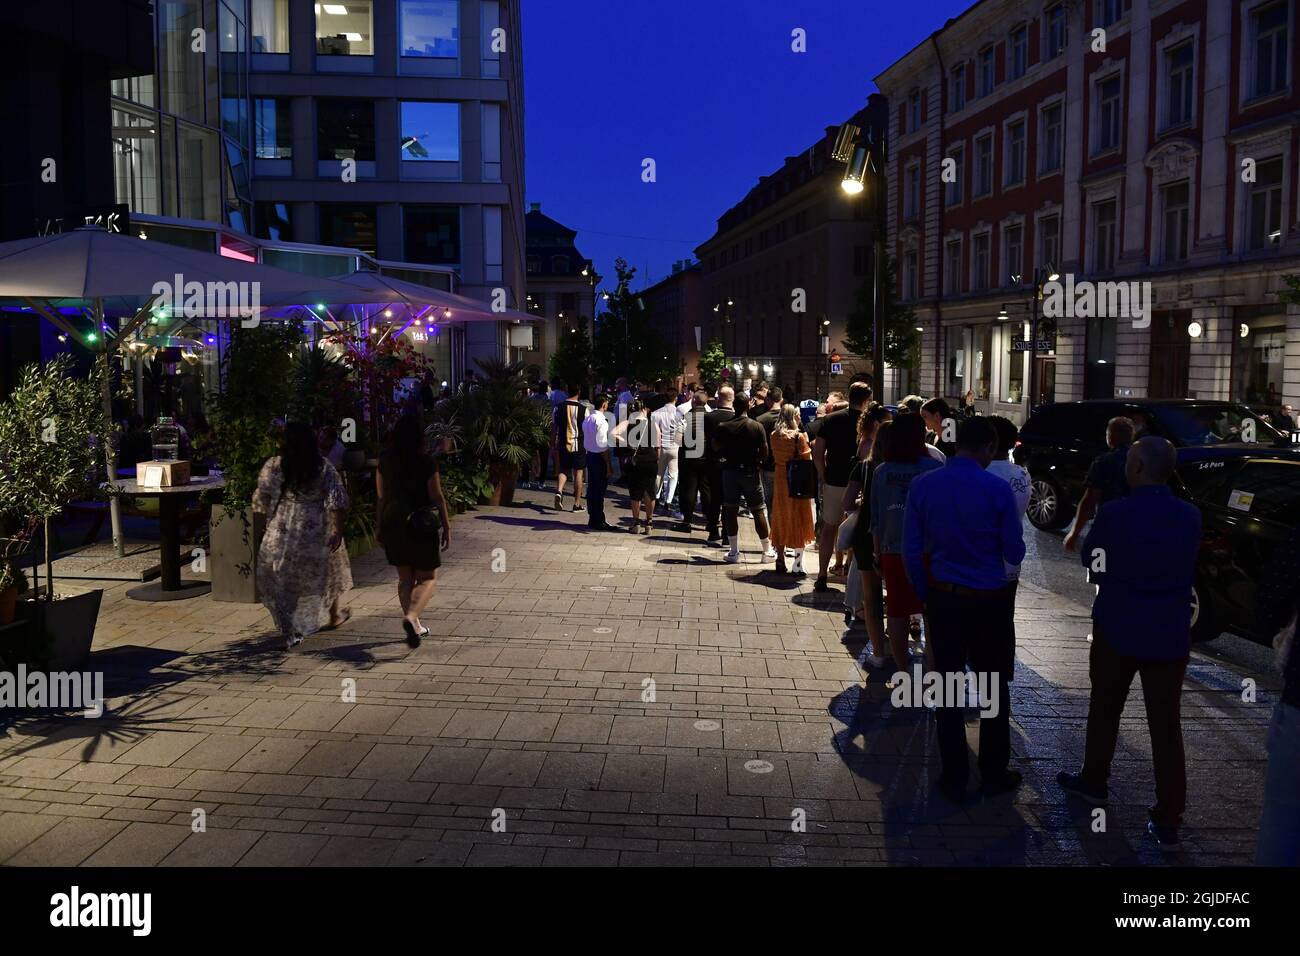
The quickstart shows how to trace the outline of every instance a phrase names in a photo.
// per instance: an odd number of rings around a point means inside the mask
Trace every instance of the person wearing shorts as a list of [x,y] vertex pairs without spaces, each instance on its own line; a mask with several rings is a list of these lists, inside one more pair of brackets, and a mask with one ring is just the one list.
[[943,466],[926,453],[925,423],[918,415],[900,415],[891,422],[890,439],[883,461],[873,473],[870,497],[870,518],[878,568],[884,583],[887,636],[896,669],[907,672],[910,662],[907,645],[909,621],[912,615],[922,613],[923,606],[908,578],[902,561],[904,516],[908,490],[913,480],[920,475]]
[[564,489],[567,475],[571,473],[573,477],[574,512],[585,511],[582,501],[586,456],[583,440],[582,425],[588,410],[579,400],[581,392],[580,386],[575,385],[568,388],[568,399],[555,408],[553,429],[555,454],[557,465],[557,487],[554,499],[555,510],[562,510]]

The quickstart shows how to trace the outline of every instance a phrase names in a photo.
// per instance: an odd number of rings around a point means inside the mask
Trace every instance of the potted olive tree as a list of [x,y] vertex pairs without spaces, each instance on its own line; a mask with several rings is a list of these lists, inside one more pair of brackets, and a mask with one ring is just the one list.
[[225,481],[220,500],[214,504],[210,529],[212,596],[215,601],[256,604],[260,600],[256,578],[256,557],[264,529],[264,516],[253,513],[252,502],[261,468],[278,450],[277,420],[288,412],[292,387],[292,356],[301,344],[302,332],[298,325],[264,322],[253,328],[235,328],[223,360],[223,390],[209,397],[213,429],[212,447]]
[[76,596],[58,595],[54,592],[52,523],[73,500],[99,494],[97,479],[103,460],[101,443],[111,439],[111,424],[104,411],[101,391],[108,360],[100,355],[89,376],[73,377],[73,357],[63,354],[46,363],[27,365],[19,374],[16,386],[0,405],[0,516],[20,527],[42,527],[45,553],[44,593],[32,609],[34,662],[60,671],[81,669],[88,659],[103,590],[93,590]]
[[468,392],[464,401],[466,451],[487,466],[492,489],[490,504],[511,505],[519,471],[531,458],[535,450],[549,441],[547,416],[528,396],[522,363],[507,363],[492,358],[477,361],[484,374],[479,387]]

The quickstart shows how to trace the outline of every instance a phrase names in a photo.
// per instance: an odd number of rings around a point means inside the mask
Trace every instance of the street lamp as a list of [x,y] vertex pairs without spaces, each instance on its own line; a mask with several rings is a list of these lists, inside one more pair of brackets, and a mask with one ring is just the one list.
[[[882,285],[884,273],[884,224],[885,220],[883,178],[883,165],[887,160],[887,149],[883,134],[878,142],[874,140],[871,131],[864,131],[853,123],[845,123],[840,127],[831,155],[833,160],[847,164],[841,186],[846,195],[856,197],[865,191],[869,173],[873,178],[873,310],[872,355],[873,379],[878,394],[883,395],[884,335],[884,292]],[[829,366],[827,370],[829,389]]]
[[1060,277],[1054,265],[1049,264],[1045,267],[1035,268],[1030,331],[1030,360],[1028,402],[1027,414],[1032,413],[1038,394],[1038,369],[1037,364],[1039,332],[1041,320],[1041,303],[1045,283],[1058,281]]

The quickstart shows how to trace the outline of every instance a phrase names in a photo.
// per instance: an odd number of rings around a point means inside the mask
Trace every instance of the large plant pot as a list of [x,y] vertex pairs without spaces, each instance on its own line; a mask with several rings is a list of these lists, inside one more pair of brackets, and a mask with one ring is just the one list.
[[39,601],[34,604],[37,635],[44,635],[43,664],[49,671],[58,672],[83,671],[87,668],[103,591],[94,590],[78,595],[59,598],[51,602]]
[[489,468],[489,479],[492,485],[492,492],[488,504],[495,506],[509,506],[513,504],[513,499],[518,473],[518,468],[499,463],[492,463]]
[[218,602],[253,604],[261,603],[257,585],[256,558],[265,530],[265,516],[255,512],[250,508],[235,512],[222,506],[214,506],[210,532],[211,551],[209,564],[212,582],[212,598]]

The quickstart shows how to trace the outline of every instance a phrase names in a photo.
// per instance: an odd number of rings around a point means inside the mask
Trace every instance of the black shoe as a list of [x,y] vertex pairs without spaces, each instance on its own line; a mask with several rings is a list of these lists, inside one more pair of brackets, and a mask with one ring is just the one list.
[[403,619],[403,626],[406,636],[406,640],[409,646],[414,649],[420,647],[422,635],[409,620]]
[[594,531],[613,531],[618,529],[607,522],[588,522],[588,529]]
[[1181,849],[1181,840],[1177,828],[1159,825],[1152,821],[1148,821],[1147,832],[1154,837],[1160,849],[1167,852],[1175,851]]
[[983,779],[981,783],[981,791],[986,796],[993,796],[1003,793],[1016,791],[1021,785],[1023,777],[1019,771],[1013,770],[1005,770],[1000,775]]
[[683,522],[671,526],[671,530],[677,532],[688,534],[692,533],[692,526],[688,523]]
[[828,593],[832,591],[828,584],[827,578],[823,576],[819,576],[816,580],[813,590],[818,593]]
[[721,542],[722,538],[721,534],[716,530],[709,529],[707,535],[707,543]]
[[960,783],[951,780],[945,776],[941,776],[937,782],[937,787],[940,793],[950,802],[958,804],[963,803],[966,799],[966,786],[964,782]]
[[1059,786],[1068,793],[1084,800],[1094,806],[1104,806],[1108,800],[1108,791],[1105,785],[1099,786],[1087,782],[1081,776],[1062,771],[1056,777]]

